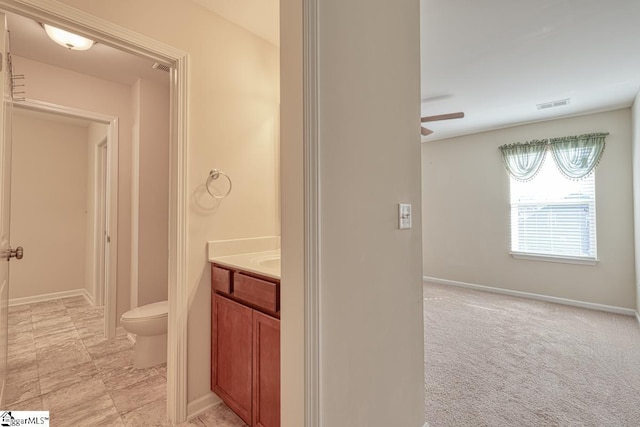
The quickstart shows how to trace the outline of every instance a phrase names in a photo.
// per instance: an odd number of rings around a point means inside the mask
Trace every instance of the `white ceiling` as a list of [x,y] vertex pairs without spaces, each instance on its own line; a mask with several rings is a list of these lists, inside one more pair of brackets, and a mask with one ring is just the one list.
[[[421,20],[422,116],[462,111],[467,115],[462,119],[428,123],[434,133],[422,140],[429,141],[533,122],[630,106],[640,87],[640,0],[421,0]],[[235,0],[192,0],[245,28],[277,44],[278,24],[278,0],[258,2]],[[570,105],[538,111],[536,104],[570,98]]]
[[[84,74],[126,85],[132,85],[139,77],[162,84],[169,83],[169,73],[160,71],[152,68],[153,62],[99,43],[87,51],[77,51],[69,50],[56,44],[48,38],[40,24],[30,19],[11,13],[7,13],[7,21],[10,33],[10,51],[13,55],[27,58]],[[26,79],[26,95],[28,98],[28,75]],[[20,74],[20,70],[16,68],[15,73]]]
[[[421,0],[422,100],[422,116],[465,111],[465,118],[426,124],[435,133],[422,139],[428,141],[560,117],[630,106],[640,87],[640,0],[484,0]],[[541,111],[536,108],[537,104],[571,97],[570,105]]]
[[[427,124],[435,132],[422,140],[429,141],[521,124],[630,106],[640,87],[640,0],[483,0],[421,0],[421,16],[422,116],[464,111],[466,118]],[[132,84],[139,76],[168,82],[168,74],[152,69],[151,62],[100,44],[85,52],[69,51],[56,45],[48,39],[38,23],[10,14],[11,48],[14,54],[124,84]],[[279,41],[278,0],[191,0],[277,45]],[[570,97],[570,105],[539,111],[535,105]]]

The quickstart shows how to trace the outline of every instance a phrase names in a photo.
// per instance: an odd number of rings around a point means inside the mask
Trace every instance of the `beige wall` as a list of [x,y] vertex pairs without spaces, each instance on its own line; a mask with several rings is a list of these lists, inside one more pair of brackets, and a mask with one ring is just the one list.
[[86,203],[87,155],[88,127],[56,122],[50,115],[14,109],[13,126],[11,233],[13,242],[25,248],[24,259],[11,263],[10,276],[11,285],[9,293],[10,299],[83,289],[85,276]]
[[[421,176],[419,127],[420,105],[419,1],[329,1],[318,2],[319,10],[319,138],[321,203],[320,308],[321,413],[323,426],[397,426],[418,427],[423,425],[423,353],[421,235]],[[413,230],[398,230],[398,203],[413,204]]]
[[[188,323],[188,399],[192,401],[209,393],[210,349],[210,275],[206,255],[206,241],[273,235],[276,229],[274,148],[277,131],[276,121],[279,104],[279,49],[190,1],[150,0],[101,2],[80,0],[64,0],[65,3],[185,51],[190,54],[189,97],[189,173],[187,177],[189,193],[188,236],[188,264],[187,269],[190,305]],[[203,188],[209,170],[219,168],[230,175],[233,181],[233,192],[225,199],[216,203]]]
[[138,209],[137,268],[137,302],[139,306],[168,299],[168,202],[169,164],[169,86],[156,84],[145,80],[139,80],[134,87],[139,101],[138,123],[139,135],[133,139],[138,141],[138,190],[137,205]]
[[[635,306],[631,145],[631,110],[622,110],[532,124],[478,134],[424,143],[422,151],[423,159],[424,276],[430,277],[626,308]],[[599,264],[592,266],[515,259],[510,256],[510,234],[509,179],[502,164],[498,148],[502,144],[551,137],[581,134],[601,131],[611,132],[606,139],[606,149],[596,173],[597,248]]]
[[636,311],[640,316],[640,93],[635,100],[632,109],[632,152],[633,174],[633,193],[634,215],[634,232],[635,254],[635,276],[636,298]]
[[131,90],[127,86],[106,81],[41,63],[25,58],[13,56],[13,61],[16,73],[24,74],[28,83],[27,96],[32,99],[118,117],[119,135],[118,212],[117,309],[117,318],[129,308],[131,245],[130,217],[131,207],[131,129]]

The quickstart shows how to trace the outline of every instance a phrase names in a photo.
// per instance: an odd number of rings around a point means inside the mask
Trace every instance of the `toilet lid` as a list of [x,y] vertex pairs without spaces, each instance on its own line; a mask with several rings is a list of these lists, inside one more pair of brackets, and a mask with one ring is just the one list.
[[168,313],[168,301],[162,301],[137,307],[126,312],[122,316],[122,320],[133,320],[145,318],[147,319],[152,318],[162,317],[166,317]]

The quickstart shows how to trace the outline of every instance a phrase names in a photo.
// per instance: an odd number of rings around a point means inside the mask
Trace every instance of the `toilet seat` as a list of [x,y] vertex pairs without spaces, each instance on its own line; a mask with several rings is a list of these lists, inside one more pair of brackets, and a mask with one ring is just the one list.
[[162,318],[168,316],[168,301],[163,301],[149,304],[134,308],[124,313],[121,318],[122,321],[139,321]]

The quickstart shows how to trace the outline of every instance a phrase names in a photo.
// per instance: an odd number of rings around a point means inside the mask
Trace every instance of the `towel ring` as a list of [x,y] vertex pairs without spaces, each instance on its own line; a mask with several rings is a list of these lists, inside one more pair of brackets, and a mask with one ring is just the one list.
[[[217,169],[212,169],[209,173],[205,186],[208,193],[213,197],[217,199],[222,199],[226,197],[231,191],[232,187],[232,183],[230,177],[225,173]],[[211,190],[209,186],[212,180],[216,180],[222,175],[227,179],[229,183],[229,189],[224,195],[220,195],[214,194]]]

